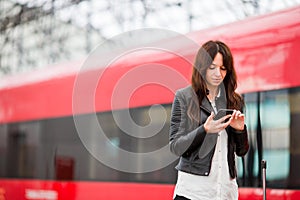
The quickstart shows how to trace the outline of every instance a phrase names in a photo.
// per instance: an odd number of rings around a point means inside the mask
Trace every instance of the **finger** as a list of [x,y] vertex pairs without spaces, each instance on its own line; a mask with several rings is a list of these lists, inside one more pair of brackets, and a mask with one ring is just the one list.
[[240,112],[237,112],[235,117],[233,118],[237,119],[245,117],[244,116],[244,114],[239,111]]
[[208,118],[209,120],[213,119],[215,115],[214,112],[211,112],[210,116]]
[[221,123],[228,119],[228,118],[232,118],[230,117],[233,115],[229,114],[223,117],[218,120],[217,121],[217,122]]
[[245,116],[242,112],[241,114],[240,112],[239,117],[244,117]]
[[235,114],[234,119],[236,119],[236,121],[241,113],[239,110],[234,110],[236,111]]
[[227,122],[223,123],[224,127],[225,128],[231,123],[232,119],[231,117]]
[[238,110],[234,110],[234,112],[233,119],[237,120],[241,114],[242,113]]
[[218,130],[219,131],[224,130],[231,122],[231,117],[227,122],[221,123],[217,126]]
[[242,113],[239,111],[237,111],[236,115],[236,119],[238,119]]
[[232,114],[231,114],[233,118],[234,118],[236,114],[236,110],[233,110]]
[[239,120],[244,121],[245,119],[245,115],[243,114],[241,114],[238,116]]

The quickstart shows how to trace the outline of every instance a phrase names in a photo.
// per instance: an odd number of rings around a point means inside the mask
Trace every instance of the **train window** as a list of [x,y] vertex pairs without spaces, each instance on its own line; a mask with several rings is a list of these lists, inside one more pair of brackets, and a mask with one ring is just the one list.
[[[164,168],[153,172],[145,173],[129,173],[116,170],[109,167],[92,156],[85,147],[80,139],[87,139],[87,142],[92,145],[95,151],[101,150],[101,141],[96,140],[95,137],[99,132],[98,125],[100,125],[109,141],[109,142],[117,147],[130,152],[148,152],[156,150],[168,144],[169,127],[171,104],[159,106],[134,108],[129,110],[132,119],[138,126],[144,126],[150,124],[149,110],[151,113],[152,121],[152,125],[159,128],[156,134],[141,132],[134,133],[150,137],[142,138],[134,137],[127,134],[125,129],[135,131],[128,119],[124,110],[119,110],[112,112],[104,112],[96,114],[98,121],[93,120],[93,114],[78,115],[80,126],[84,132],[82,138],[79,137],[72,116],[60,118],[47,119],[35,121],[1,125],[0,130],[0,170],[0,177],[23,178],[48,179],[69,180],[87,180],[110,181],[147,182],[174,183],[176,178],[175,162]],[[118,151],[110,151],[104,153],[111,158],[120,158]],[[161,158],[158,158],[152,162],[161,162]],[[165,112],[165,121],[162,121],[163,116],[162,112]],[[116,124],[116,119],[120,124]]]
[[[177,173],[174,168],[176,161],[165,168],[152,172],[140,174],[123,172],[110,168],[93,157],[87,150],[81,141],[74,123],[73,116],[9,124],[0,125],[0,177],[23,178],[88,180],[111,181],[155,182],[166,183],[175,183]],[[258,126],[258,99],[262,137],[262,157],[267,160],[267,176],[268,186],[276,188],[300,188],[300,175],[297,171],[300,167],[300,136],[298,132],[300,128],[300,88],[289,89],[245,94],[246,107],[245,111],[251,148],[244,160],[245,168],[243,172],[241,159],[238,160],[238,175],[240,181],[244,171],[247,186],[257,186],[259,182],[259,156],[257,136]],[[133,108],[128,111],[131,118],[137,126],[146,126],[151,122],[153,127],[160,130],[155,134],[148,132],[134,132],[140,136],[144,136],[145,138],[134,137],[127,134],[126,130],[135,130],[128,121],[126,111],[120,110],[113,112],[96,113],[98,122],[92,121],[93,115],[89,114],[78,116],[85,136],[89,136],[89,142],[94,146],[95,150],[101,150],[99,142],[92,138],[100,133],[96,124],[100,124],[110,143],[118,147],[131,152],[149,152],[162,147],[168,143],[170,114],[171,110],[171,104],[163,105],[164,112],[160,106]],[[116,159],[120,156],[117,151],[110,151],[106,155]],[[160,162],[160,157],[153,162]],[[152,119],[150,118],[149,111],[150,111]]]
[[[299,147],[293,144],[295,141],[299,140],[299,134],[296,134],[296,130],[299,130],[299,126],[296,120],[299,122],[300,109],[298,103],[300,99],[300,88],[294,88],[292,89],[279,90],[245,94],[246,109],[245,112],[249,135],[250,146],[250,150],[245,158],[247,183],[248,186],[256,186],[260,183],[259,172],[260,165],[259,156],[259,144],[258,139],[259,129],[261,129],[262,137],[262,150],[261,154],[263,159],[267,160],[267,180],[270,187],[278,188],[295,187],[300,183],[295,183],[295,176],[293,171],[299,164],[299,154],[295,155],[294,151],[299,151]],[[239,177],[242,177],[242,162],[239,160]]]

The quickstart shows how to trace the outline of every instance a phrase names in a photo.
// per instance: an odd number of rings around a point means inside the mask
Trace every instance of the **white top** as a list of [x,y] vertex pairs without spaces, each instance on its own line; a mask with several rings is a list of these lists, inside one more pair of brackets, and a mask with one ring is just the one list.
[[[212,161],[211,170],[209,176],[203,176],[186,173],[187,172],[178,171],[178,176],[176,185],[174,193],[174,199],[176,195],[183,196],[192,200],[238,200],[238,186],[236,180],[231,178],[229,174],[228,164],[227,159],[227,154],[228,150],[227,146],[228,140],[228,136],[226,130],[222,130],[224,131],[219,132],[216,146],[214,155]],[[213,106],[215,110],[215,106],[213,105]]]

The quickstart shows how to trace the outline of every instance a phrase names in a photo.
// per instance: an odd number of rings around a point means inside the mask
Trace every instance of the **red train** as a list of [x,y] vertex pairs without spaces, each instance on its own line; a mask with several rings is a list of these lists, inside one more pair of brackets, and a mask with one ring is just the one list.
[[[83,69],[87,63],[75,62],[42,70],[25,75],[3,78],[0,83],[0,199],[49,199],[53,200],[80,199],[171,199],[176,177],[175,165],[177,158],[169,158],[165,148],[168,144],[168,134],[170,110],[175,90],[188,84],[191,71],[191,62],[196,52],[195,47],[188,43],[178,42],[178,36],[160,42],[158,46],[171,45],[174,52],[148,50],[131,53],[112,63],[107,67],[104,61],[109,55],[101,55],[97,57],[101,62],[93,62],[94,68]],[[300,199],[300,117],[300,75],[297,71],[300,60],[300,6],[283,11],[188,34],[184,37],[201,44],[210,39],[224,40],[231,48],[234,55],[239,81],[238,90],[244,95],[246,102],[246,115],[251,147],[246,157],[242,160],[238,160],[238,178],[240,199],[262,199],[260,159],[267,159],[267,199]]]

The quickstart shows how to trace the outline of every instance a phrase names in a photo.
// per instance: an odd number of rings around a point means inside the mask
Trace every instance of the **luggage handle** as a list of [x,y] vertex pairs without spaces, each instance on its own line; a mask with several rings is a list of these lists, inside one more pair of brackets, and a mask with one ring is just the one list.
[[266,172],[267,164],[266,160],[262,160],[261,162],[262,172],[262,178],[263,194],[263,200],[266,200]]

